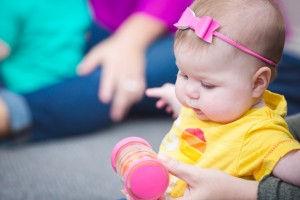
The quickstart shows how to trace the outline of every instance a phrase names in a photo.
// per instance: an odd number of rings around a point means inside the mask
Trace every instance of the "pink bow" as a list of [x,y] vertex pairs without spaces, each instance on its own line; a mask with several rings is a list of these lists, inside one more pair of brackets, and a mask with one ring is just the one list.
[[210,43],[212,42],[213,35],[216,30],[220,27],[220,24],[212,18],[208,16],[203,16],[205,17],[201,18],[196,17],[194,12],[188,7],[183,13],[181,17],[178,22],[173,26],[175,26],[179,29],[186,29],[188,28],[193,29],[198,37],[207,42]]

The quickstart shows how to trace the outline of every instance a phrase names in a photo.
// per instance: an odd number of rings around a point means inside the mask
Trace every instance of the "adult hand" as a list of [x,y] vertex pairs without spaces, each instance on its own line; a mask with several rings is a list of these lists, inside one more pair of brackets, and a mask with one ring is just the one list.
[[84,75],[89,73],[101,64],[102,68],[102,73],[100,81],[99,93],[99,97],[102,102],[107,103],[112,101],[111,116],[112,120],[118,121],[122,119],[132,104],[140,100],[143,95],[145,87],[145,80],[144,76],[145,64],[145,57],[143,49],[130,45],[125,39],[114,35],[99,44],[92,49],[82,61],[79,68],[79,73]]
[[175,92],[175,88],[174,84],[169,83],[165,83],[162,87],[152,88],[150,88],[146,90],[146,95],[149,97],[156,98],[160,99],[156,102],[156,107],[159,109],[165,108],[165,109],[167,113],[172,113],[172,117],[174,118],[178,117],[178,116],[180,109],[182,106],[178,99],[176,97]]
[[214,169],[205,169],[179,162],[163,154],[159,154],[159,158],[166,166],[172,174],[185,181],[188,185],[185,191],[184,196],[176,199],[177,200],[193,200],[195,199],[200,200],[223,199],[228,199],[232,200],[237,199],[257,199],[257,194],[258,182],[246,180],[230,176],[224,172]]
[[102,102],[107,103],[112,101],[111,118],[116,121],[121,120],[129,109],[132,104],[140,100],[144,94],[145,84],[145,53],[149,45],[164,33],[166,32],[166,28],[163,23],[147,15],[139,13],[135,13],[128,17],[111,37],[99,44],[83,59],[78,70],[80,75],[88,74],[101,64],[102,68],[102,74],[99,91],[99,97]]

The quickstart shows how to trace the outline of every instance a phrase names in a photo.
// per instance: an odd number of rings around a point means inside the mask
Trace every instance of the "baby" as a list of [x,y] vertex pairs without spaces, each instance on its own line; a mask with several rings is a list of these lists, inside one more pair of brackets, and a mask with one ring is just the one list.
[[[178,100],[183,106],[175,122],[161,144],[160,151],[180,161],[204,168],[213,168],[222,170],[234,176],[246,179],[259,180],[271,173],[285,181],[300,186],[300,172],[297,168],[296,163],[300,158],[300,145],[290,134],[285,120],[286,110],[286,102],[283,96],[266,90],[270,82],[276,77],[277,65],[281,58],[285,36],[284,20],[275,1],[269,0],[196,0],[183,14],[175,26],[179,29],[176,34],[174,50],[179,71],[175,87],[176,98],[173,91],[174,87],[170,84],[159,88],[147,89],[146,94],[150,97],[160,98],[157,104],[158,109],[166,106],[168,112],[174,111],[176,116],[178,109]],[[186,183],[173,176],[167,193],[173,198],[182,196],[185,190]]]

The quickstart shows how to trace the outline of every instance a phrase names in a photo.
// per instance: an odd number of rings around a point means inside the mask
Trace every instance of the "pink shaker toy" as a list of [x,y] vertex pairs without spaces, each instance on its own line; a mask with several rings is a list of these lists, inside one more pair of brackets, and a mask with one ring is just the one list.
[[117,173],[123,182],[124,182],[127,193],[135,200],[156,200],[164,194],[168,186],[169,182],[169,173],[167,169],[157,158],[157,156],[148,142],[141,138],[137,137],[129,137],[124,139],[117,143],[113,149],[111,156],[111,163],[113,168]]

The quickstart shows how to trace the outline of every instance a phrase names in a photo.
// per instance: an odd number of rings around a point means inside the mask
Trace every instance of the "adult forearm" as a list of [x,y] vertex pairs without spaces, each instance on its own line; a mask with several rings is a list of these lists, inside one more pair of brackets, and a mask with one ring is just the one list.
[[122,44],[126,44],[129,46],[139,48],[144,50],[155,40],[167,31],[167,29],[162,22],[161,22],[156,19],[155,18],[143,13],[136,13],[132,15],[125,21],[123,23],[117,30],[114,34],[114,37],[118,40],[120,40]]
[[[238,199],[249,200],[256,200],[257,198],[258,182],[256,181],[251,181],[238,178],[234,178],[237,179],[234,181],[235,183],[230,190],[231,196],[229,196],[225,199],[233,199],[240,200]],[[224,192],[228,194],[229,193],[225,190]]]

